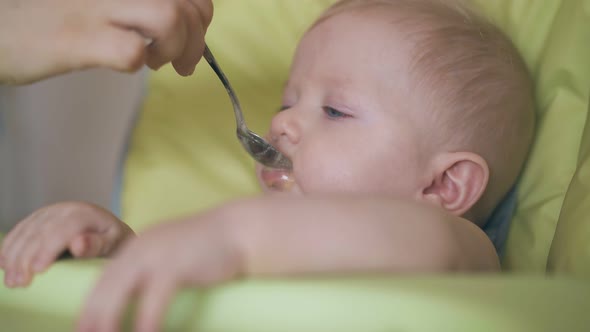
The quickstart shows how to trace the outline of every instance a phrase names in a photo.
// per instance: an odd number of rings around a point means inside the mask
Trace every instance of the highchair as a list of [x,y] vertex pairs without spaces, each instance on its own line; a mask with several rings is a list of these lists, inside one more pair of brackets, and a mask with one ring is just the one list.
[[[290,331],[590,331],[590,145],[589,106],[590,84],[590,0],[476,0],[482,9],[511,37],[523,55],[535,79],[538,117],[536,138],[530,157],[519,183],[517,212],[512,222],[502,263],[505,271],[497,275],[349,277],[296,280],[259,280],[241,281],[210,289],[192,289],[181,291],[167,314],[166,331],[237,331],[241,332]],[[235,138],[233,117],[227,95],[203,60],[191,78],[179,78],[169,66],[151,74],[142,110],[130,135],[115,195],[122,218],[137,231],[160,220],[197,211],[236,197],[257,192],[252,163]],[[280,93],[297,40],[330,0],[215,0],[215,18],[206,37],[241,99],[247,121],[254,131],[263,133],[280,100]],[[37,277],[30,288],[23,290],[0,289],[0,331],[71,331],[83,299],[100,271],[101,261],[59,262],[46,273]]]

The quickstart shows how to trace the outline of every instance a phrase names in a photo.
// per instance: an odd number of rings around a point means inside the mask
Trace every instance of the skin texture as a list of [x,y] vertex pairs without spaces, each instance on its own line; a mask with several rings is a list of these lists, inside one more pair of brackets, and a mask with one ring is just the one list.
[[489,177],[488,165],[482,158],[468,151],[448,151],[429,141],[428,133],[436,128],[422,127],[418,119],[427,114],[418,91],[406,91],[411,75],[407,71],[409,45],[388,24],[378,11],[367,13],[343,13],[325,20],[307,33],[298,47],[283,100],[284,109],[273,118],[268,138],[293,161],[293,182],[279,190],[268,185],[276,175],[258,168],[256,172],[267,195],[234,201],[201,214],[158,226],[141,234],[138,238],[123,242],[82,309],[78,331],[118,331],[120,318],[133,296],[138,300],[135,329],[143,332],[158,331],[166,307],[178,287],[207,286],[238,278],[256,276],[380,273],[427,273],[497,271],[500,265],[493,246],[478,226],[462,217],[482,195]]
[[[212,0],[108,0],[100,1],[80,0],[8,0],[0,2],[0,83],[23,84],[75,70],[96,67],[104,67],[125,72],[135,71],[145,64],[154,70],[171,61],[178,73],[184,76],[191,75],[204,50],[204,36],[213,14]],[[146,48],[146,38],[154,41]]]

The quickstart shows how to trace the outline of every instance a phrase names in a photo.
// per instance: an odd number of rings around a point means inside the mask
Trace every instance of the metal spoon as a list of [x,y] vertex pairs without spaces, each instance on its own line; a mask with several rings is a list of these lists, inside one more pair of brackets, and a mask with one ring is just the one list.
[[207,45],[206,44],[203,56],[217,75],[223,84],[230,98],[232,103],[237,126],[237,136],[242,145],[245,149],[255,160],[264,165],[272,168],[289,169],[292,167],[291,161],[261,137],[250,130],[246,126],[238,99],[227,78],[221,69]]

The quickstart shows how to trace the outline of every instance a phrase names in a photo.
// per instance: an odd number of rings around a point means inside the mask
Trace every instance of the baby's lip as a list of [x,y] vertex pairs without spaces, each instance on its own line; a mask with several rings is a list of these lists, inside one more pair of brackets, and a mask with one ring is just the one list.
[[260,177],[265,186],[269,189],[275,191],[287,191],[291,189],[295,181],[291,170],[283,169],[276,169],[265,167],[263,167],[260,172]]
[[[273,168],[265,166],[262,166],[260,172],[260,177],[265,187],[272,191],[287,191],[291,189],[295,181],[294,180],[293,172],[292,168],[286,169],[277,168]],[[290,156],[280,147],[278,143],[278,139],[274,139],[269,134],[264,137],[266,141],[272,144],[274,148],[278,151],[285,157],[291,160]]]

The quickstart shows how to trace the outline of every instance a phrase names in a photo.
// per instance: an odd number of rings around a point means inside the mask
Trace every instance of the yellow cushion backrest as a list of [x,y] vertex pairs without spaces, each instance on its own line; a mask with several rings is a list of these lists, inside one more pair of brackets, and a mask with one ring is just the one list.
[[[582,165],[568,196],[551,257],[551,266],[562,271],[589,265],[590,241],[585,241],[590,230],[588,214],[581,205],[588,196],[584,192],[583,183],[590,166],[583,160],[588,154],[579,149],[583,130],[586,122],[590,76],[590,0],[477,0],[484,10],[512,38],[527,62],[535,79],[539,115],[537,137],[519,187],[518,207],[507,243],[505,265],[507,269],[529,271],[545,271],[562,204],[578,162]],[[124,219],[137,229],[165,219],[195,212],[234,197],[257,193],[258,189],[253,173],[253,163],[242,150],[236,138],[231,104],[224,90],[203,60],[192,78],[179,78],[169,66],[151,76],[148,95],[132,139],[124,173],[123,210]],[[266,132],[270,118],[280,105],[280,95],[296,43],[307,27],[331,1],[309,0],[216,0],[214,20],[207,36],[207,41],[237,92],[243,106],[247,123],[257,132]],[[585,258],[578,261],[574,253],[582,249],[586,254]],[[576,230],[585,229],[586,237]],[[560,263],[563,256],[569,263]]]
[[[512,270],[541,272],[546,270],[548,257],[566,193],[579,159],[579,148],[587,116],[590,87],[590,0],[516,1],[480,1],[487,11],[511,37],[524,55],[536,82],[536,96],[538,108],[537,136],[526,168],[519,185],[518,205],[508,238],[504,266]],[[574,232],[563,232],[555,240],[566,243]],[[577,249],[590,251],[590,240],[585,243],[578,242]],[[590,227],[590,218],[577,222],[580,228]],[[580,258],[580,264],[590,266],[590,260]],[[559,260],[561,256],[557,251],[554,255],[554,260]],[[571,205],[566,205],[563,213],[567,213]],[[585,197],[578,193],[575,197]]]

